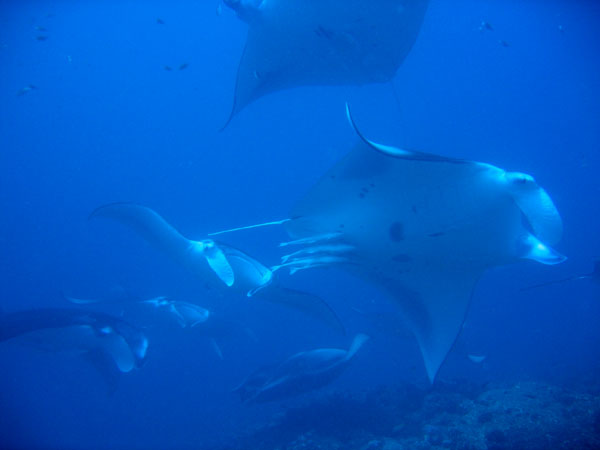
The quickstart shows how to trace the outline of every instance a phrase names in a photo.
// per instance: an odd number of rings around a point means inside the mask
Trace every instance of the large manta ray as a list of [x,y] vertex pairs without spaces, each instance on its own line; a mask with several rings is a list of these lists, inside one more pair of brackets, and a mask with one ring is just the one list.
[[249,25],[247,41],[238,69],[233,109],[229,120],[251,102],[266,94],[283,89],[306,85],[360,85],[391,80],[415,41],[426,11],[428,0],[223,0]]
[[283,244],[287,248],[300,248],[283,257],[278,269],[287,268],[292,272],[313,267],[337,265],[383,288],[396,300],[420,346],[429,378],[432,382],[461,329],[475,285],[485,270],[491,267],[527,259],[547,264],[564,262],[564,257],[549,247],[560,240],[562,232],[562,221],[548,194],[528,174],[508,172],[488,164],[450,158],[377,144],[367,139],[357,130],[348,111],[348,117],[362,141],[349,154],[325,174],[294,209],[284,226],[294,240]]

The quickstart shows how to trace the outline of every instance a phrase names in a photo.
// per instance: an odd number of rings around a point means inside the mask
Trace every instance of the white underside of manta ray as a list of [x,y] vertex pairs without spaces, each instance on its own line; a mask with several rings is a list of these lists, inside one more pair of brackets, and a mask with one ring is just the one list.
[[364,137],[356,128],[348,111],[348,117],[362,141],[324,176],[297,205],[284,225],[293,240],[282,244],[286,248],[294,248],[274,270],[288,268],[291,272],[314,267],[339,266],[386,290],[399,305],[420,346],[429,378],[432,382],[461,329],[475,285],[487,268],[527,259],[546,264],[558,264],[566,259],[550,247],[561,239],[562,221],[549,195],[528,174],[508,172],[488,164],[456,159],[377,144]]
[[233,109],[229,120],[251,102],[265,95],[279,90],[308,85],[357,85],[390,81],[414,44],[427,8],[428,0],[224,0],[225,4],[237,12],[238,16],[248,24],[248,35],[246,45],[238,68]]

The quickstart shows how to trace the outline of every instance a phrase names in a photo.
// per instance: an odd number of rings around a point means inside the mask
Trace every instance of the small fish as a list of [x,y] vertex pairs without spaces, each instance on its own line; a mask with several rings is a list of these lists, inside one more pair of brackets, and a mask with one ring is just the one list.
[[558,25],[558,31],[562,33],[565,31],[563,26],[562,25]]
[[505,47],[509,47],[510,45],[509,41],[503,40],[502,39],[498,41],[501,46]]
[[38,37],[37,35],[35,39],[38,41],[46,41],[48,37],[43,35],[39,35]]
[[36,26],[33,28],[37,31],[42,32],[46,32],[49,31],[45,28],[41,26]]
[[68,63],[72,63],[72,59],[71,55],[68,55],[66,56]]
[[488,30],[486,31],[494,31],[494,29],[492,25],[488,22],[487,21],[483,21],[480,23],[479,30],[481,32]]
[[164,70],[168,71],[172,71],[172,67],[171,67],[167,65],[165,65],[164,68]]
[[165,23],[165,21],[163,19],[159,18],[157,18],[156,21],[156,23],[160,25],[164,25]]
[[31,91],[36,89],[38,88],[34,85],[30,84],[22,88],[17,92],[17,96],[22,96]]
[[222,14],[222,5],[220,2],[217,6],[216,10],[216,14],[217,16],[221,16]]
[[485,360],[487,356],[485,355],[477,355],[469,354],[468,357],[470,361],[477,364],[481,363]]
[[189,66],[189,64],[187,63],[182,63],[179,67],[178,69],[180,70],[184,70],[188,68]]

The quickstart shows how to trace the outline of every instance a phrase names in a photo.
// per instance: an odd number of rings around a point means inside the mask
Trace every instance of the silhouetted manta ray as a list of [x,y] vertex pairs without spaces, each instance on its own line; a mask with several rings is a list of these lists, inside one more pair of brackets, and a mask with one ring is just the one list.
[[126,308],[128,315],[132,314],[137,318],[136,324],[139,320],[140,308],[144,309],[149,308],[155,310],[176,323],[182,328],[194,329],[194,334],[199,334],[209,339],[211,345],[219,357],[223,359],[222,353],[216,339],[229,337],[242,332],[253,340],[257,340],[255,334],[248,328],[236,321],[227,319],[221,315],[194,303],[169,299],[165,296],[161,296],[143,299],[133,295],[129,295],[120,299],[80,298],[65,296],[68,301],[81,305],[97,304],[121,307],[121,315]]
[[334,348],[321,348],[298,353],[292,356],[278,366],[271,366],[257,370],[244,380],[234,391],[239,393],[242,402],[265,402],[274,401],[297,395],[323,387],[335,380],[346,368],[356,353],[369,338],[363,334],[359,334],[354,339],[349,350]]
[[116,388],[115,371],[128,372],[137,367],[141,367],[146,359],[148,341],[143,332],[126,322],[111,315],[79,309],[45,308],[8,313],[0,315],[0,342],[18,340],[44,350],[56,352],[69,352],[82,355],[92,363],[101,373],[109,385],[111,392]]
[[277,269],[287,268],[294,271],[316,267],[337,265],[383,288],[396,300],[419,344],[429,378],[432,382],[461,329],[475,284],[487,268],[529,259],[546,264],[558,264],[566,258],[548,246],[561,240],[562,221],[549,195],[528,174],[508,172],[488,164],[452,158],[377,144],[360,133],[347,110],[348,118],[361,140],[350,153],[324,175],[297,205],[284,225],[293,240],[281,245],[301,247],[300,251],[285,255]]
[[232,117],[250,103],[262,96],[275,91],[305,85],[360,85],[369,83],[386,82],[393,78],[398,68],[409,52],[415,41],[427,8],[428,0],[224,0],[225,4],[237,12],[238,16],[248,24],[248,35],[246,45],[238,68],[233,109],[228,124]]

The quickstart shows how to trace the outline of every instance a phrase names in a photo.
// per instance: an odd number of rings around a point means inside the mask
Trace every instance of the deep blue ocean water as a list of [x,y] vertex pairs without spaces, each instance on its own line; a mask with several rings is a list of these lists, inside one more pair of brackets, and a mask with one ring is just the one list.
[[[361,392],[383,386],[413,385],[430,388],[415,339],[355,311],[393,311],[395,306],[373,287],[338,270],[303,271],[290,279],[291,286],[318,294],[337,312],[349,332],[343,337],[313,321],[277,305],[207,291],[199,280],[119,224],[86,219],[96,207],[110,202],[131,201],[152,207],[190,238],[202,239],[210,231],[285,218],[296,202],[321,175],[352,148],[357,139],[345,118],[344,101],[349,101],[363,130],[378,140],[434,153],[486,162],[530,174],[550,193],[564,221],[564,237],[556,248],[570,258],[556,267],[524,262],[489,270],[477,285],[463,331],[439,373],[435,383],[459,380],[470,383],[534,381],[581,388],[596,383],[600,372],[600,286],[584,280],[521,292],[525,286],[592,271],[594,258],[600,256],[600,27],[600,3],[593,1],[431,0],[417,41],[392,83],[361,86],[301,87],[267,95],[247,107],[221,132],[230,111],[237,67],[244,46],[247,26],[218,1],[0,1],[0,304],[4,313],[39,307],[71,307],[62,296],[100,297],[121,285],[143,297],[166,295],[227,313],[250,328],[257,339],[242,335],[220,341],[224,359],[217,358],[206,338],[172,326],[148,328],[148,361],[143,367],[121,376],[117,391],[109,397],[100,375],[78,358],[41,352],[7,343],[0,344],[0,446],[10,448],[216,448],[270,421],[296,401],[309,402],[337,392]],[[372,336],[348,370],[325,390],[293,400],[262,405],[243,405],[231,390],[259,366],[280,361],[297,352],[320,347],[346,347],[358,331]],[[278,227],[228,235],[227,242],[272,265],[278,261],[276,244],[286,237]],[[468,354],[487,355],[482,364],[470,362]],[[478,30],[483,20],[494,30]]]

